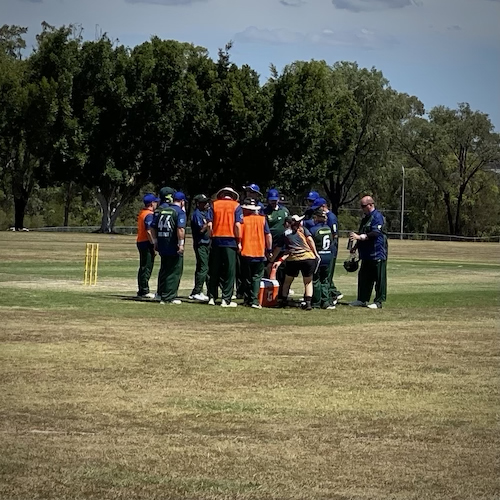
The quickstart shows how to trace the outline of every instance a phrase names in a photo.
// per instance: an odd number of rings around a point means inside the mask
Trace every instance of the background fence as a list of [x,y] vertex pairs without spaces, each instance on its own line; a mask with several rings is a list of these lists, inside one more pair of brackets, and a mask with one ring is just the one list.
[[[409,233],[389,232],[388,237],[392,239],[418,240],[439,241],[459,241],[482,242],[495,242],[500,243],[500,236],[470,237],[441,234],[415,233]],[[97,233],[101,226],[71,226],[65,227],[61,226],[59,227],[44,227],[32,229],[31,231],[54,232],[79,233]],[[113,234],[134,235],[138,232],[136,226],[115,226]],[[347,237],[349,230],[340,230],[339,232],[342,237]],[[190,228],[186,228],[186,233],[190,234]]]

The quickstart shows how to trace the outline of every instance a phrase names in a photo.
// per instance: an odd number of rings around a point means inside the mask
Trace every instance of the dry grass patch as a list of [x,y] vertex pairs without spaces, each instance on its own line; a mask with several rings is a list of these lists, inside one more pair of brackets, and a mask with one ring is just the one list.
[[40,310],[21,315],[17,311],[2,309],[4,330],[0,333],[1,433],[5,451],[0,459],[0,496],[11,499],[44,498],[340,499],[461,499],[496,498],[499,485],[494,468],[498,453],[498,397],[499,355],[495,317],[471,311],[468,323],[463,317],[370,323],[369,318],[362,326],[265,328],[240,323],[221,325],[160,321],[96,318],[90,320],[65,312],[55,316]]

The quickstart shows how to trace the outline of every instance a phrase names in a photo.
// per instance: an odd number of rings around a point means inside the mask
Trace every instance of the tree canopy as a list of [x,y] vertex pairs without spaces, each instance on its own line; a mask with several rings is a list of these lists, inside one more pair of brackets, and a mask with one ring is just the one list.
[[307,191],[314,188],[327,198],[335,214],[350,206],[362,193],[376,195],[379,206],[399,211],[402,166],[407,170],[407,231],[431,231],[470,235],[499,231],[499,185],[500,139],[487,115],[462,102],[455,110],[440,105],[427,111],[417,97],[394,90],[379,68],[360,68],[356,62],[295,61],[279,72],[274,67],[265,83],[249,65],[237,66],[231,59],[231,43],[220,49],[215,59],[202,46],[154,37],[130,49],[105,35],[85,42],[80,26],[53,27],[43,22],[33,50],[26,55],[26,27],[5,25],[0,28],[0,224],[5,224],[11,212],[15,229],[24,228],[24,216],[47,203],[34,203],[44,190],[65,207],[61,222],[67,225],[72,207],[77,205],[80,219],[99,209],[100,231],[109,232],[145,189],[158,189],[165,184],[175,185],[191,196],[201,192],[212,193],[226,183],[240,189],[247,181],[278,188],[299,204]]

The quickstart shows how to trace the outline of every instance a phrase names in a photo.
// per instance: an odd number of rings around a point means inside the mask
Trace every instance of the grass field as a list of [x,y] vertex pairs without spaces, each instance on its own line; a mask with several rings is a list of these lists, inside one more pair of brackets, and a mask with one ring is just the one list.
[[[499,359],[500,244],[390,241],[388,302],[382,310],[355,309],[340,305],[333,311],[222,309],[194,303],[169,306],[134,301],[137,254],[133,237],[119,236],[0,232],[0,499],[37,499],[378,499],[500,499]],[[99,282],[95,288],[82,286],[84,249],[87,241],[100,242]],[[338,262],[336,282],[348,301],[355,299],[356,277],[345,273]],[[193,252],[188,253],[180,295],[187,296],[193,283]],[[346,258],[347,250],[340,250],[339,262]]]

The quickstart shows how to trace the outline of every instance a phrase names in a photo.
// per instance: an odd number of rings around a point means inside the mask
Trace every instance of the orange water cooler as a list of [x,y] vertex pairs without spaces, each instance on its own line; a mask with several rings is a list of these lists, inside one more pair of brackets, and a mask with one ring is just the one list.
[[260,284],[259,298],[259,302],[262,307],[276,307],[278,302],[279,283],[276,279],[276,273],[280,263],[278,262],[273,265],[271,270],[269,279],[266,278],[262,278]]

